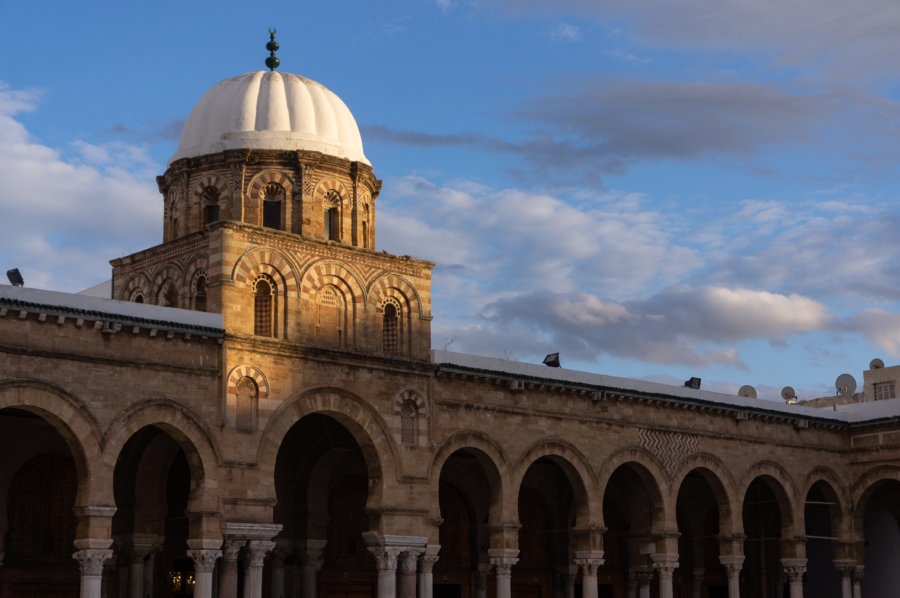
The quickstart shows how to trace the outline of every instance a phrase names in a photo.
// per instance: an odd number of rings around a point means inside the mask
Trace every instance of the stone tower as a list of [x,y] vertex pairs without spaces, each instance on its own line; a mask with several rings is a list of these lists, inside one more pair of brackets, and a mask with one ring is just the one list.
[[113,261],[113,298],[223,314],[226,332],[234,337],[309,345],[373,355],[427,360],[430,348],[430,262],[375,251],[375,203],[382,186],[365,155],[356,121],[340,98],[320,84],[299,76],[272,71],[247,73],[218,83],[199,100],[188,118],[177,149],[164,174],[157,179],[164,203],[163,242],[158,246]]

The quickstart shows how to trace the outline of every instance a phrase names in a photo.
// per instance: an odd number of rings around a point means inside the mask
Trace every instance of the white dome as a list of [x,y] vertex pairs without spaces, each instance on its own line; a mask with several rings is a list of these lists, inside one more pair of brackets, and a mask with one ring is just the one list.
[[183,129],[177,151],[170,161],[216,153],[231,149],[308,150],[370,164],[364,155],[359,129],[350,111],[339,97],[317,82],[292,74],[269,71],[260,71],[240,75],[220,82],[203,95],[190,114]]

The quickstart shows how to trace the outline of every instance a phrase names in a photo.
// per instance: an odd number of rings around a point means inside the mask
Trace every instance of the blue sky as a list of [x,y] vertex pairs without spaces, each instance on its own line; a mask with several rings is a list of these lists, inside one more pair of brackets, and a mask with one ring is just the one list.
[[175,150],[180,127],[200,95],[220,80],[263,67],[268,27],[277,27],[282,70],[315,79],[339,95],[357,118],[367,155],[384,184],[378,205],[378,248],[434,260],[433,347],[531,361],[558,350],[565,367],[678,383],[694,375],[705,387],[732,393],[743,384],[755,385],[763,398],[777,398],[781,387],[791,384],[802,398],[833,394],[835,377],[846,371],[860,378],[872,357],[900,363],[900,209],[896,200],[900,127],[900,6],[892,0],[676,0],[418,0],[386,0],[377,2],[269,3],[257,9],[239,2],[69,3],[0,3],[0,141],[0,205],[6,230],[0,238],[0,263],[21,269],[29,286],[76,291],[109,278],[109,260],[160,242],[162,203],[154,182]]

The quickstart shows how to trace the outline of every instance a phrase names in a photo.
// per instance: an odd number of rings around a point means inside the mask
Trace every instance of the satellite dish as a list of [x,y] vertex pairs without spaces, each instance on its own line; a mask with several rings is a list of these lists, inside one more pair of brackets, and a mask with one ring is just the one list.
[[738,392],[738,396],[752,399],[756,399],[758,395],[756,390],[753,386],[749,385],[745,385],[740,388]]
[[796,392],[793,388],[789,386],[785,386],[781,392],[781,396],[785,401],[787,403],[791,404],[797,402]]
[[838,395],[843,396],[850,396],[855,392],[857,385],[855,378],[849,374],[841,374],[836,380],[835,384]]
[[877,358],[871,360],[869,366],[871,370],[880,369],[884,367],[884,363],[881,359]]

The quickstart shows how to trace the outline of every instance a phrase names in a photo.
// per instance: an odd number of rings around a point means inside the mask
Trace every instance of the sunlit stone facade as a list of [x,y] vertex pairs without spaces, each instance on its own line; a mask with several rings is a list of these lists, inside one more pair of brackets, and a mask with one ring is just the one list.
[[[553,597],[819,597],[884,596],[900,582],[889,552],[900,542],[900,401],[889,398],[823,408],[778,404],[699,390],[438,351],[430,349],[432,262],[375,251],[375,203],[382,186],[361,154],[327,153],[353,131],[326,145],[254,128],[237,135],[248,145],[193,155],[190,148],[216,149],[215,136],[185,145],[158,181],[165,208],[162,245],[113,261],[112,300],[0,286],[0,565],[0,595],[136,598],[144,596],[458,598]],[[233,85],[285,85],[262,75],[224,86],[247,103]],[[269,146],[272,138],[286,138],[284,150]]]

